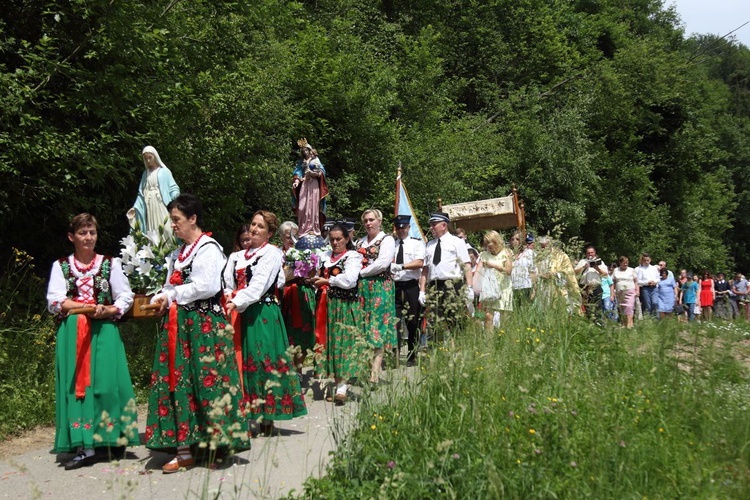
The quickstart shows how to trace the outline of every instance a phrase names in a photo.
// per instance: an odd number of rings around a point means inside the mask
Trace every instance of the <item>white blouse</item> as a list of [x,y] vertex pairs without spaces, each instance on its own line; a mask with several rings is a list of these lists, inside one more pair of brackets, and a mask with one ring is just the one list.
[[328,276],[330,286],[345,289],[351,289],[357,286],[362,264],[363,256],[359,253],[353,250],[349,250],[335,262],[331,262],[332,252],[328,250],[322,257],[322,266],[325,268],[333,267],[343,261],[344,271],[336,276]]
[[[225,266],[226,258],[220,245],[212,238],[204,235],[194,250],[183,262],[179,262],[178,257],[181,246],[167,257],[168,270],[166,283],[160,292],[153,298],[152,303],[161,295],[166,296],[169,305],[175,300],[179,305],[187,305],[199,300],[210,299],[222,290],[221,282],[222,272]],[[174,270],[182,270],[192,264],[189,283],[178,285],[170,285],[169,279]]]
[[235,297],[231,299],[239,312],[243,312],[251,305],[259,301],[266,291],[270,289],[274,283],[279,287],[279,279],[281,275],[281,287],[284,282],[282,267],[283,263],[283,253],[277,246],[267,245],[251,255],[249,260],[245,258],[245,249],[231,254],[224,270],[225,294],[230,294],[237,288],[235,271],[246,267],[260,257],[256,265],[252,266],[252,275],[246,287],[238,291]]
[[374,262],[370,262],[368,266],[363,268],[360,273],[361,277],[366,277],[378,275],[387,270],[390,270],[390,265],[393,261],[395,257],[395,239],[391,236],[387,236],[382,230],[374,239],[370,240],[367,235],[358,242],[357,246],[363,248],[367,248],[381,240],[378,257]]
[[[120,317],[132,307],[134,296],[127,278],[123,272],[120,258],[113,258],[110,272],[109,283],[113,303],[119,311],[116,317]],[[72,274],[76,277],[76,284],[79,296],[72,299],[79,302],[96,303],[96,299],[93,295],[93,277],[98,273],[103,261],[103,255],[95,255],[95,265],[85,273],[79,272],[74,263],[74,255],[69,255],[68,260]],[[62,308],[62,304],[67,298],[67,285],[59,260],[53,263],[47,294],[48,311],[54,314],[59,314]]]

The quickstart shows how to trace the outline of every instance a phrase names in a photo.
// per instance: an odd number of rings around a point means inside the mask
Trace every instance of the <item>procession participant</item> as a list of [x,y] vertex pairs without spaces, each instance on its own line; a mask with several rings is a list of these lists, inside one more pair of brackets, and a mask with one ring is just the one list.
[[301,391],[296,369],[288,352],[289,343],[276,293],[283,264],[283,255],[279,248],[269,244],[278,226],[277,218],[272,212],[260,210],[253,215],[249,232],[251,241],[248,248],[232,254],[224,272],[225,292],[227,296],[226,310],[229,315],[236,311],[239,317],[239,323],[235,328],[240,327],[242,352],[240,369],[245,402],[249,409],[249,418],[262,418],[260,425],[265,436],[272,433],[274,421],[288,420],[308,413]]
[[236,450],[249,447],[243,412],[240,406],[239,377],[230,328],[226,329],[226,319],[221,305],[222,291],[221,278],[226,259],[220,245],[203,230],[203,210],[201,202],[194,195],[182,194],[168,205],[174,234],[185,243],[173,252],[168,260],[168,279],[162,290],[152,298],[152,303],[161,305],[160,314],[168,313],[158,333],[151,381],[147,425],[145,431],[147,447],[151,449],[177,448],[177,455],[161,469],[165,473],[172,473],[195,466],[191,445],[227,446]]
[[634,268],[629,267],[629,258],[621,255],[618,259],[618,267],[613,270],[612,277],[615,284],[615,290],[618,307],[626,328],[633,328],[634,324],[635,299],[638,293],[638,289],[637,274]]
[[732,315],[729,295],[731,291],[731,285],[725,278],[724,273],[718,273],[717,277],[714,281],[715,302],[714,307],[716,316],[720,319],[727,320],[732,319]]
[[580,290],[571,260],[565,252],[561,249],[547,236],[538,237],[540,248],[535,257],[535,263],[538,273],[536,299],[543,308],[556,307],[564,307],[569,314],[580,310]]
[[297,237],[299,228],[294,222],[290,221],[284,221],[279,227],[278,231],[280,235],[282,242],[282,246],[281,250],[285,252],[294,247]]
[[358,287],[359,276],[362,266],[362,255],[355,250],[345,226],[336,223],[329,232],[331,249],[322,256],[320,275],[312,280],[318,292],[318,307],[316,311],[316,331],[319,327],[323,332],[316,332],[316,336],[325,337],[325,347],[323,360],[319,367],[323,376],[334,377],[335,393],[326,399],[342,406],[347,399],[348,379],[360,376],[361,357],[360,350],[363,321],[362,309],[359,302]]
[[310,233],[321,236],[321,228],[325,221],[326,199],[328,192],[325,169],[313,147],[303,138],[297,141],[300,157],[295,166],[292,185],[293,201],[293,208],[298,220],[300,237]]
[[233,252],[238,252],[236,251],[247,249],[251,241],[249,232],[250,230],[250,225],[246,223],[240,226],[237,230],[235,234],[235,238],[233,242]]
[[639,289],[638,294],[641,300],[644,316],[649,314],[655,317],[658,313],[657,290],[657,286],[660,280],[659,268],[651,264],[651,257],[646,253],[642,253],[640,260],[640,265],[636,270]]
[[67,237],[74,246],[74,254],[53,263],[47,294],[48,310],[59,317],[55,350],[55,365],[56,427],[54,449],[56,453],[76,452],[76,456],[64,464],[65,471],[91,465],[97,461],[95,448],[119,447],[123,437],[129,446],[139,445],[134,393],[123,344],[119,330],[113,320],[118,319],[132,306],[134,296],[118,259],[97,254],[95,250],[98,227],[96,218],[86,212],[71,219]]
[[[312,351],[315,345],[314,327],[315,295],[315,290],[309,282],[308,276],[296,276],[294,265],[284,264],[283,268],[285,281],[283,290],[282,311],[288,339],[290,345],[295,347],[294,362],[299,378],[302,379],[301,373],[307,354]],[[286,221],[279,226],[283,246],[282,250],[285,254],[294,248],[294,242],[298,229],[297,225],[290,221]],[[333,221],[326,221],[326,226],[332,227]],[[312,266],[311,272],[315,273],[317,266]]]
[[687,313],[688,321],[695,321],[695,308],[699,295],[699,285],[697,280],[688,278],[680,287],[680,292],[679,301],[685,308]]
[[734,318],[745,317],[747,320],[748,304],[748,293],[750,289],[748,282],[742,274],[738,272],[732,284],[732,292],[734,296],[732,299]]
[[406,328],[408,353],[407,358],[407,366],[413,366],[416,361],[416,353],[421,313],[421,307],[419,301],[419,280],[424,263],[425,251],[425,245],[421,240],[409,237],[411,215],[399,215],[394,218],[393,222],[398,240],[395,251],[396,255],[391,267],[395,284],[395,305],[398,322],[396,328],[398,343],[397,360],[402,346],[402,328]]
[[[529,304],[532,298],[533,287],[536,281],[537,271],[535,264],[534,238],[532,234],[528,233],[524,236],[520,231],[516,231],[511,238],[511,247],[515,253],[511,278],[513,285],[513,297],[517,309],[527,304]],[[524,245],[522,246],[522,237]]]
[[[443,330],[439,325],[443,323],[449,332],[454,330],[465,316],[466,310],[466,300],[472,301],[474,297],[472,288],[473,282],[470,261],[465,241],[453,235],[448,231],[449,215],[444,212],[437,212],[432,214],[429,220],[430,228],[433,238],[426,246],[425,262],[420,279],[420,289],[419,300],[421,305],[426,306],[429,299],[428,319],[434,329]],[[462,296],[461,290],[464,285],[464,279],[466,287],[466,297]]]
[[712,318],[716,297],[714,286],[715,283],[713,277],[709,271],[704,269],[700,283],[700,297],[701,315],[704,320],[711,320]]
[[171,237],[172,231],[169,221],[169,214],[166,206],[181,193],[171,172],[161,160],[156,149],[151,146],[146,146],[141,153],[145,168],[139,186],[136,200],[133,207],[126,214],[131,227],[135,227],[136,221],[144,233],[161,228],[165,230],[166,234]]
[[359,293],[363,305],[364,317],[365,337],[373,352],[370,382],[376,384],[380,380],[384,350],[392,349],[398,345],[396,328],[395,289],[390,270],[395,254],[395,239],[381,230],[382,222],[382,213],[376,209],[365,210],[361,218],[366,234],[356,245],[358,251],[363,255],[362,268],[360,272]]
[[582,299],[587,317],[598,319],[598,314],[601,308],[601,300],[602,296],[601,281],[603,276],[608,276],[608,268],[597,255],[595,247],[592,244],[585,247],[585,258],[580,260],[574,269],[575,273],[580,274],[580,279]]
[[497,231],[488,231],[483,238],[483,245],[485,249],[480,255],[480,273],[482,277],[482,290],[480,298],[485,317],[484,322],[485,331],[492,332],[495,326],[499,326],[502,316],[495,322],[496,314],[510,313],[513,309],[513,289],[511,279],[513,257],[511,251],[505,247],[502,237]]

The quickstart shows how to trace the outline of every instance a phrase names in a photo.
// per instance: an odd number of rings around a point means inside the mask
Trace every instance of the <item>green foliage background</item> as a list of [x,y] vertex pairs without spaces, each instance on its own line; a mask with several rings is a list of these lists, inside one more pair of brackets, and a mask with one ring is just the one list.
[[0,7],[0,220],[0,252],[19,247],[44,263],[67,252],[64,227],[72,214],[89,210],[101,221],[100,249],[114,254],[127,229],[124,213],[132,205],[142,166],[138,155],[145,144],[155,145],[184,191],[196,193],[208,206],[207,228],[228,244],[235,227],[260,207],[290,217],[289,188],[296,138],[306,136],[318,150],[329,172],[332,215],[356,215],[365,207],[391,208],[396,167],[399,161],[422,223],[440,198],[447,203],[506,195],[514,182],[525,201],[528,223],[539,233],[563,228],[562,237],[594,242],[606,259],[648,251],[676,266],[720,270],[750,267],[750,198],[750,51],[742,45],[707,35],[686,40],[675,11],[658,0],[446,0],[386,0],[362,3],[350,0],[223,2],[167,0],[134,1],[98,0],[10,0]]

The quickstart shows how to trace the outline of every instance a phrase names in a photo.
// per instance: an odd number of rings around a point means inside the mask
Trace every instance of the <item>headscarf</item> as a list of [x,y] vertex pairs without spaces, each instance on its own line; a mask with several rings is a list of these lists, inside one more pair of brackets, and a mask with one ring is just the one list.
[[[159,155],[156,149],[149,145],[142,150],[141,157],[146,153],[150,153],[154,155],[156,163],[159,167],[167,168],[165,164],[161,160]],[[146,162],[144,158],[144,167],[149,168]]]

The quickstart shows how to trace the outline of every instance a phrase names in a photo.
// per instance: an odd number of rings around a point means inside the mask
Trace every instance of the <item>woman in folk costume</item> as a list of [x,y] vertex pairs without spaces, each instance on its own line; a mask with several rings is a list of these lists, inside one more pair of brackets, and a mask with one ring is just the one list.
[[[285,282],[282,305],[282,311],[290,345],[300,349],[295,351],[294,360],[297,370],[301,373],[307,354],[313,350],[315,345],[315,336],[314,329],[315,321],[314,314],[316,303],[314,287],[309,282],[309,276],[303,276],[307,268],[303,266],[298,268],[294,265],[284,264]],[[279,231],[283,245],[282,251],[286,254],[288,252],[295,252],[294,247],[295,239],[298,233],[298,226],[289,220],[279,225]],[[316,260],[310,266],[310,273],[314,274],[317,269]]]
[[325,221],[326,200],[325,198],[328,194],[328,189],[326,181],[326,172],[315,151],[305,138],[301,138],[298,142],[300,158],[297,162],[293,174],[292,190],[293,194],[293,208],[298,220],[300,237],[310,233],[321,235],[321,228]]
[[279,248],[268,243],[278,228],[278,219],[273,213],[261,210],[254,214],[249,227],[250,244],[248,248],[232,254],[224,271],[226,306],[236,332],[240,332],[241,370],[245,402],[251,418],[262,418],[260,424],[265,436],[272,433],[274,420],[287,420],[307,414],[299,379],[289,351],[289,343],[276,293],[276,289],[284,285],[283,264],[283,254]]
[[172,232],[169,222],[168,204],[180,194],[180,190],[173,177],[172,173],[161,160],[156,149],[151,146],[146,146],[142,152],[145,169],[142,175],[136,200],[133,207],[128,211],[127,216],[132,228],[137,221],[143,233],[163,227],[169,236]]
[[59,453],[77,452],[76,456],[65,464],[65,469],[70,470],[93,464],[96,460],[94,448],[130,445],[137,446],[139,442],[134,394],[123,345],[116,322],[132,305],[134,296],[118,259],[97,254],[95,250],[97,239],[97,220],[92,216],[84,212],[74,217],[69,225],[68,238],[75,247],[74,254],[53,263],[47,295],[48,310],[60,318],[56,340],[56,430],[54,450]]
[[171,473],[194,466],[195,462],[191,450],[191,445],[208,446],[213,451],[218,445],[236,450],[249,447],[244,412],[240,406],[240,382],[232,339],[220,301],[222,296],[221,276],[226,260],[220,245],[202,230],[203,209],[200,201],[192,195],[184,194],[171,201],[169,208],[173,233],[185,243],[168,257],[168,279],[164,287],[152,300],[167,315],[158,334],[151,383],[145,445],[150,449],[177,448],[177,456],[163,467],[163,472]]
[[390,266],[395,256],[395,239],[381,231],[382,213],[375,208],[364,212],[361,219],[367,234],[357,244],[357,250],[364,256],[359,287],[364,313],[364,323],[367,342],[373,350],[373,354],[370,378],[370,383],[379,383],[384,350],[397,347],[395,300],[395,286],[390,273]]
[[327,398],[328,402],[334,400],[339,405],[343,405],[347,398],[348,380],[353,377],[359,377],[362,365],[361,355],[363,316],[358,294],[358,283],[362,262],[362,255],[355,251],[347,230],[343,224],[337,223],[329,231],[331,250],[323,254],[319,277],[313,279],[314,286],[318,289],[318,306],[316,312],[316,336],[320,342],[325,344],[324,358],[318,366],[322,376],[334,377],[335,393]]

